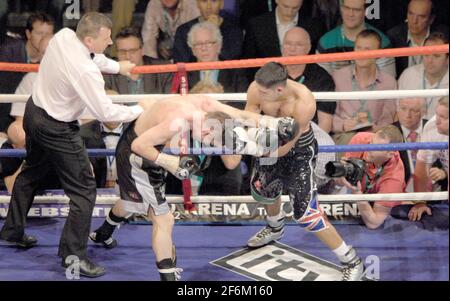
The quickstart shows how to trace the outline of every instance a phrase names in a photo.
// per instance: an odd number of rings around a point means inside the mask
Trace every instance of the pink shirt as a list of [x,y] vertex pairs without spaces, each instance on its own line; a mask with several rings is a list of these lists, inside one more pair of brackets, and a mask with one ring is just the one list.
[[[366,164],[366,174],[361,182],[363,193],[381,194],[392,193],[403,193],[406,187],[404,179],[404,166],[398,151],[396,151],[393,156],[384,166],[380,171],[375,165],[370,163]],[[362,132],[355,135],[351,140],[349,144],[371,144],[372,138],[375,134],[371,133]],[[368,152],[348,152],[344,154],[344,158],[359,158],[367,161]],[[401,204],[403,202],[377,202],[377,203],[386,207],[394,207]],[[369,189],[368,185],[372,185],[372,189]],[[367,177],[368,174],[369,180]]]
[[[365,109],[362,108],[363,98],[362,101],[338,101],[336,111],[333,120],[333,131],[339,133],[344,131],[343,126],[345,120],[353,118],[360,110],[366,112],[368,112],[371,118],[370,122],[377,127],[386,125],[393,124],[396,111],[395,100],[367,100],[365,103]],[[333,77],[336,87],[336,92],[367,91],[397,90],[397,83],[394,77],[386,73],[377,70],[376,81],[367,87],[360,87],[355,78],[354,69],[354,65],[342,68],[334,72]]]
[[180,0],[174,17],[169,16],[165,10],[160,0],[151,0],[146,8],[144,23],[142,29],[142,33],[144,54],[154,58],[158,58],[157,43],[159,36],[160,30],[171,36],[172,42],[178,27],[183,24],[199,17],[200,13],[197,4],[195,0]]

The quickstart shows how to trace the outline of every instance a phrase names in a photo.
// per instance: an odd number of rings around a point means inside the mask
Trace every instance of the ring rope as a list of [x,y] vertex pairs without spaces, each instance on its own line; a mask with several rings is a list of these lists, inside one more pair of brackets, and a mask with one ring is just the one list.
[[[415,150],[437,150],[448,149],[448,142],[423,142],[421,143],[408,143],[376,144],[337,145],[323,145],[319,146],[319,152],[328,153],[359,152],[370,151],[392,151]],[[188,154],[199,155],[208,155],[217,156],[226,154],[227,155],[233,154],[232,151],[228,151],[222,148],[216,148],[207,147],[203,148],[188,148]],[[26,156],[26,149],[0,149],[0,157],[9,157],[20,158]],[[87,149],[88,155],[91,157],[96,157],[115,156],[115,149]],[[179,149],[171,148],[164,148],[163,153],[179,155]]]
[[[368,59],[386,57],[398,57],[437,54],[449,52],[449,44],[444,45],[396,48],[376,50],[356,51],[339,53],[321,54],[287,57],[280,57],[223,61],[217,62],[208,62],[186,63],[185,66],[186,71],[197,71],[201,70],[251,68],[260,67],[269,62],[275,61],[287,65],[292,65],[341,61],[350,61],[358,59]],[[178,67],[175,63],[170,65],[151,65],[135,67],[132,72],[136,74],[161,73],[178,72]],[[37,72],[39,67],[37,64],[21,64],[0,62],[0,71],[21,72]]]
[[[351,101],[358,101],[362,99],[369,100],[388,100],[406,98],[413,98],[417,97],[422,98],[449,96],[449,89],[429,89],[427,90],[397,90],[375,91],[338,92],[312,92],[318,102]],[[180,94],[140,94],[138,95],[112,95],[108,96],[113,100],[114,103],[135,103],[144,99],[149,98],[161,100],[179,95]],[[246,102],[247,98],[247,93],[223,93],[221,94],[204,94],[218,100],[227,102]],[[30,95],[0,94],[0,103],[6,103],[25,102],[29,99]]]
[[[354,195],[350,194],[336,195],[318,195],[318,201],[327,203],[348,202],[374,201],[381,202],[404,201],[420,202],[418,201],[435,201],[448,200],[448,192],[425,192],[421,193],[402,193],[380,194],[360,194]],[[256,203],[252,196],[192,196],[191,198],[193,203]],[[43,195],[41,196],[36,196],[35,199],[34,204],[68,204],[69,198],[64,195],[51,196],[47,195]],[[102,195],[98,195],[96,201],[96,205],[112,205],[121,198],[120,196]],[[183,204],[183,196],[167,196],[168,203]],[[10,196],[0,196],[0,204],[9,204]],[[282,198],[282,202],[289,202],[289,196],[283,194]]]

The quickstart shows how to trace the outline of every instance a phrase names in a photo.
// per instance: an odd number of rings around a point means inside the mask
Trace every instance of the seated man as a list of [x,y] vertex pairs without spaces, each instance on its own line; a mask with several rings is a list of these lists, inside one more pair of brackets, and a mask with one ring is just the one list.
[[[424,117],[427,111],[426,100],[423,98],[409,98],[405,99],[401,99],[397,101],[397,113],[398,121],[393,124],[395,126],[399,129],[403,136],[405,142],[411,143],[420,142],[424,126],[427,121]],[[405,150],[399,152],[405,169],[405,174],[406,192],[413,192],[413,178],[416,162],[417,154],[417,150]]]
[[201,14],[200,17],[179,26],[176,32],[174,40],[173,58],[175,63],[180,62],[194,62],[195,58],[187,43],[188,35],[189,32],[194,25],[198,23],[208,21],[218,26],[223,37],[224,44],[220,52],[220,56],[222,60],[227,60],[238,59],[242,53],[243,33],[238,24],[238,21],[231,15],[223,11],[224,5],[224,0],[206,0],[197,0],[197,4]]
[[[448,173],[448,164],[449,156],[448,149],[442,150],[418,150],[416,166],[414,177],[414,192],[428,192],[433,191],[437,183],[447,179]],[[391,214],[396,217],[405,218],[405,214],[412,221],[421,221],[425,228],[432,230],[436,228],[445,230],[449,228],[448,206],[448,200],[441,205],[428,204],[421,202],[415,205],[406,205]],[[436,109],[436,115],[425,125],[422,136],[421,142],[448,142],[449,132],[449,97],[444,97],[439,100]],[[432,167],[437,160],[441,162],[442,168]],[[444,191],[449,186],[445,185]],[[438,190],[443,189],[439,186]]]
[[[399,90],[409,90],[432,89],[449,89],[449,55],[448,53],[424,55],[422,63],[415,65],[404,70],[400,77],[398,82]],[[425,39],[424,46],[434,46],[448,44],[449,42],[448,33],[433,32]],[[427,110],[426,119],[430,119],[435,115],[437,103],[440,97],[427,97]]]
[[[114,229],[132,213],[143,214],[148,214],[153,223],[152,245],[156,258],[156,263],[162,280],[177,280],[179,271],[176,267],[176,257],[172,240],[172,233],[174,218],[165,197],[165,179],[167,172],[182,180],[186,179],[199,170],[199,159],[195,156],[178,156],[165,154],[161,151],[166,145],[179,147],[180,143],[186,145],[184,141],[179,139],[179,134],[192,129],[194,139],[200,142],[222,146],[222,136],[231,137],[236,144],[241,146],[252,145],[256,148],[260,148],[262,144],[257,144],[257,135],[250,139],[242,127],[224,127],[225,121],[232,118],[237,119],[250,120],[260,125],[261,115],[239,110],[223,104],[208,97],[196,95],[197,96],[176,96],[162,101],[150,100],[142,104],[146,109],[137,120],[133,121],[121,137],[116,150],[116,157],[121,198],[110,212],[103,225],[92,233],[90,237],[94,242],[102,244],[109,248],[113,248],[117,243],[112,237]],[[294,120],[267,118],[263,120],[273,121],[279,129],[275,138],[281,137],[281,142],[287,142],[296,135]],[[265,151],[258,151],[252,154],[262,155]],[[240,146],[237,150],[243,150]]]
[[[423,46],[426,38],[433,32],[437,31],[442,32],[448,32],[448,27],[440,24],[436,24],[435,20],[436,18],[437,4],[432,2],[434,0],[410,0],[407,9],[407,20],[402,22],[388,31],[387,33],[392,43],[392,48],[415,47]],[[395,58],[396,64],[397,78],[401,75],[406,68],[422,63],[423,56],[418,55],[417,56],[401,57]]]
[[[335,84],[332,77],[321,67],[317,64],[305,64],[303,65],[291,65],[287,66],[288,73],[290,79],[305,85],[309,90],[317,92],[335,92]],[[311,49],[311,40],[308,32],[300,27],[295,27],[286,32],[283,42],[282,49],[282,55],[283,57],[307,55]],[[317,102],[317,111],[313,119],[313,121],[319,125],[326,133],[330,133],[332,127],[333,119],[336,109],[336,102]]]
[[[130,76],[126,76],[118,74],[112,74],[104,75],[106,90],[112,90],[120,94],[130,94],[134,95],[139,94],[162,94],[170,92],[172,77],[172,73],[162,73],[160,74],[131,74]],[[133,27],[125,27],[117,35],[115,39],[115,49],[117,52],[117,57],[119,61],[125,60],[129,61],[137,66],[164,64],[164,61],[155,59],[144,55],[143,50],[143,43],[141,35],[138,28]]]
[[[356,132],[364,130],[369,127],[373,127],[375,131],[385,125],[393,123],[395,115],[395,100],[385,100],[383,101],[362,99],[358,101],[341,101],[337,103],[336,112],[333,119],[333,131],[336,135],[333,137],[337,144],[346,144]],[[363,91],[372,91],[397,90],[397,84],[395,78],[377,67],[375,59],[366,59],[364,60],[356,60],[354,65],[344,67],[334,72],[333,77],[336,84],[336,92]],[[355,51],[376,50],[381,48],[381,37],[376,31],[370,30],[363,30],[357,36],[355,42]]]
[[[369,151],[365,152],[350,152],[344,154],[343,159],[355,158],[364,160],[366,163],[364,176],[361,182],[358,182],[357,187],[353,186],[346,180],[342,177],[342,182],[351,189],[353,194],[357,194],[400,193],[404,192],[405,187],[404,174],[404,167],[398,151]],[[392,208],[401,204],[398,202],[384,202],[375,202],[373,206],[366,202],[358,202],[358,207],[363,221],[369,229],[375,229],[381,226],[389,216]],[[402,143],[403,137],[398,129],[391,124],[380,129],[375,133],[366,133],[364,132],[356,134],[351,140],[349,144],[379,144]]]
[[144,53],[146,56],[168,60],[172,59],[173,53],[173,47],[174,37],[177,29],[180,25],[199,17],[200,13],[194,0],[156,0],[154,1],[149,1],[145,14],[144,22],[142,26],[142,33],[144,45]]
[[[218,26],[210,22],[201,22],[192,26],[187,37],[187,42],[197,62],[213,62],[221,60],[220,54],[226,41],[223,38]],[[188,79],[189,85],[193,87],[200,82],[207,82],[223,88],[221,93],[233,93],[244,92],[248,87],[248,83],[244,74],[240,69],[226,69],[224,70],[206,70],[189,72]]]
[[[16,119],[10,126],[14,126],[16,130],[8,131],[15,136],[10,138],[15,141],[20,145],[25,145],[25,132],[23,129],[23,118],[25,110],[26,102],[16,102],[11,104],[11,108],[10,115]],[[16,95],[31,95],[33,90],[34,83],[37,79],[38,73],[34,72],[30,72],[25,75],[20,82],[15,92]],[[38,44],[38,61],[40,61],[43,57],[50,40],[54,35],[47,35],[40,40]]]
[[[117,122],[106,122],[102,123],[96,120],[84,124],[80,128],[80,134],[85,144],[86,148],[91,149],[116,149],[117,144],[124,128],[124,124]],[[114,188],[117,183],[117,174],[115,157],[107,156],[109,157],[91,157],[90,160],[94,172],[97,188]]]
[[[342,24],[331,30],[321,37],[317,49],[317,53],[321,54],[354,51],[357,35],[364,30],[369,30],[377,32],[380,37],[380,45],[379,49],[384,49],[391,48],[391,43],[388,37],[379,30],[365,21],[366,15],[365,13],[367,0],[340,0],[340,7],[342,19]],[[395,66],[395,62],[394,58],[380,58],[375,61],[381,71],[394,77],[396,76]],[[319,64],[332,75],[338,70],[346,66],[351,65],[351,61],[341,61],[337,62],[321,63]]]

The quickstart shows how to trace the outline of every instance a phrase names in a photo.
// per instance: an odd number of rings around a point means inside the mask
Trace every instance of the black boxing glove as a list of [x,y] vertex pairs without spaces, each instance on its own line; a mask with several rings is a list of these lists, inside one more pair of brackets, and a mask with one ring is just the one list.
[[272,130],[276,130],[278,137],[278,145],[281,146],[287,143],[293,139],[298,135],[300,128],[298,122],[294,119],[290,117],[286,117],[276,118],[268,116],[263,116],[260,121],[260,126],[267,127]]
[[200,160],[198,156],[190,155],[180,157],[166,154],[160,153],[155,161],[157,165],[165,169],[179,179],[182,180],[188,179],[190,176],[196,173],[200,170]]

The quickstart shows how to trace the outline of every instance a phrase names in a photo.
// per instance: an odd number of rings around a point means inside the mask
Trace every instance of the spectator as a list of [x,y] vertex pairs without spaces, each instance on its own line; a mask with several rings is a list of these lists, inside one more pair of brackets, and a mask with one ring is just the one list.
[[249,20],[254,17],[260,16],[260,15],[274,11],[277,5],[276,0],[239,0],[239,7],[241,27],[246,28]]
[[[297,82],[304,84],[310,90],[316,92],[326,92],[335,91],[335,85],[332,77],[322,68],[316,64],[309,64],[305,65],[288,65],[287,67],[289,78]],[[311,44],[310,37],[307,31],[299,27],[294,27],[287,32],[284,39],[282,49],[282,57],[307,55],[311,49]],[[313,121],[319,125],[327,134],[332,130],[333,117],[336,109],[336,102],[317,102],[317,111]]]
[[[241,155],[222,155],[220,156],[212,156],[208,167],[204,170],[200,176],[195,176],[191,177],[193,189],[196,188],[199,195],[240,195],[243,178],[241,167]],[[207,84],[202,85],[198,85],[193,89],[191,90],[191,94],[196,93],[202,94],[207,93],[214,93],[214,86],[210,86]],[[199,143],[193,141],[194,147],[200,147]],[[172,177],[171,181],[178,180]],[[207,158],[200,158],[203,160],[207,160]],[[178,182],[178,186],[182,185]],[[179,186],[178,191],[181,190]]]
[[370,3],[368,9],[366,13],[368,17],[366,21],[381,31],[386,32],[398,24],[400,20],[405,20],[407,16],[407,9],[409,0],[377,0],[375,1],[365,1]]
[[[25,40],[7,37],[5,43],[0,46],[0,62],[19,63],[36,63],[40,60],[40,56],[38,48],[42,38],[53,34],[54,28],[54,21],[52,17],[44,13],[34,13],[29,16],[27,20],[26,31],[27,40]],[[25,74],[20,72],[0,72],[0,94],[13,94],[21,81]],[[13,120],[9,115],[11,108],[11,104],[0,104],[0,132],[6,132],[7,128]]]
[[[347,144],[351,137],[358,131],[373,127],[377,129],[385,125],[393,123],[395,112],[395,104],[394,100],[383,100],[383,101],[363,99],[359,101],[341,101],[337,103],[337,108],[333,120],[333,131],[338,134],[334,137],[337,144]],[[336,86],[336,92],[353,91],[366,91],[389,90],[395,90],[397,87],[396,81],[394,77],[384,72],[377,67],[375,59],[368,59],[364,60],[356,60],[354,65],[345,67],[335,72],[333,76]],[[355,43],[355,51],[372,50],[380,49],[381,43],[381,39],[377,32],[372,30],[364,30],[358,34]]]
[[[349,153],[344,154],[344,159],[353,158],[363,159],[366,163],[365,175],[360,183],[359,181],[357,187],[353,187],[343,177],[341,180],[347,188],[351,189],[353,194],[359,194],[400,193],[404,192],[405,185],[404,178],[404,167],[398,151],[367,151],[369,152]],[[369,229],[375,229],[381,226],[389,216],[391,209],[395,206],[399,205],[399,202],[374,202],[373,206],[366,201],[357,203],[363,221]],[[402,143],[403,139],[402,135],[394,125],[389,125],[382,128],[375,133],[359,133],[352,138],[349,144],[379,144]]]
[[[442,150],[420,150],[417,154],[417,160],[415,173],[414,190],[417,192],[432,191],[432,184],[447,179],[448,171],[448,149]],[[449,131],[448,128],[449,124],[448,97],[444,97],[439,100],[436,109],[436,114],[425,126],[421,142],[448,142]],[[432,168],[432,164],[438,160],[442,163],[442,168]]]
[[142,29],[142,33],[144,45],[144,55],[154,58],[161,58],[167,60],[172,59],[172,54],[174,38],[177,29],[180,25],[199,17],[200,13],[194,0],[152,0],[148,4]]
[[[105,80],[105,90],[112,90],[120,94],[160,94],[169,93],[170,91],[172,77],[170,73],[162,73],[160,74],[132,74],[130,77],[118,74],[104,76]],[[162,64],[165,62],[144,55],[142,45],[142,38],[138,28],[128,27],[121,30],[116,37],[115,44],[119,61],[128,60],[137,66],[158,64]]]
[[[86,148],[93,149],[115,149],[123,131],[124,125],[118,122],[106,122],[102,123],[98,121],[94,121],[84,124],[80,128],[80,134],[85,144]],[[94,171],[94,175],[96,180],[97,188],[112,188],[116,187],[117,173],[115,159],[114,155],[110,157],[91,157],[90,160]]]
[[341,20],[340,13],[340,0],[314,0],[312,14],[313,18],[324,20],[324,24],[327,32],[331,30],[336,27]]
[[[10,115],[16,119],[9,127],[14,127],[14,130],[8,130],[9,133],[8,136],[12,141],[16,141],[16,145],[25,146],[25,133],[23,127],[23,117],[24,115],[26,102],[16,102],[11,105],[11,110]],[[38,73],[34,72],[30,72],[25,75],[21,81],[14,94],[21,95],[30,95],[32,94],[34,82],[37,80]],[[40,61],[44,55],[45,51],[52,36],[46,36],[41,39],[38,46]]]
[[[281,56],[281,49],[285,34],[289,30],[296,26],[304,28],[309,34],[311,38],[312,51],[315,51],[317,43],[321,35],[326,31],[320,19],[312,19],[309,12],[302,9],[304,0],[277,0],[278,5],[274,11],[267,13],[249,20],[244,41],[243,57],[248,58],[254,58],[277,57]],[[249,80],[254,80],[255,69],[248,69],[248,76]]]
[[[407,11],[407,20],[403,23],[394,27],[387,32],[394,48],[414,47],[423,46],[426,38],[434,31],[448,32],[448,27],[441,25],[435,25],[436,8],[432,0],[410,0]],[[401,57],[396,57],[396,65],[397,77],[399,77],[406,68],[422,63],[422,56],[418,55],[417,56]]]
[[237,20],[231,15],[223,11],[224,4],[224,0],[197,0],[197,5],[200,11],[201,16],[178,27],[175,37],[174,46],[174,62],[194,62],[195,58],[187,42],[188,34],[192,27],[200,22],[208,21],[213,23],[219,27],[223,40],[222,48],[219,57],[220,55],[221,60],[228,60],[237,59],[241,56],[242,48],[243,34]]
[[[401,75],[399,81],[399,89],[402,90],[437,89],[449,89],[449,53],[445,54],[436,54],[424,56],[422,63],[406,69]],[[426,40],[424,46],[433,46],[437,45],[448,44],[448,38],[444,33],[434,32]],[[427,99],[427,111],[426,118],[430,120],[435,113],[437,104],[439,97],[431,97]]]
[[[395,126],[399,129],[403,136],[403,141],[413,143],[420,141],[424,126],[427,121],[424,117],[426,113],[426,101],[422,98],[411,98],[407,99],[402,99],[397,101],[397,111],[398,121],[393,124]],[[417,150],[407,150],[399,152],[405,169],[405,174],[406,192],[413,192],[413,176],[415,168],[417,155]]]
[[[338,26],[321,37],[317,49],[317,53],[327,53],[346,52],[353,51],[358,34],[365,29],[376,31],[381,37],[381,48],[391,48],[391,44],[388,37],[376,28],[365,22],[365,0],[341,0],[341,13],[343,24]],[[377,60],[377,64],[381,71],[396,77],[395,66],[395,60],[392,58],[381,58]],[[339,62],[321,63],[320,65],[332,75],[338,70],[352,63],[349,61],[341,61]]]
[[[221,51],[223,43],[223,38],[219,29],[216,25],[210,22],[201,22],[192,27],[188,35],[188,44],[192,51],[197,62],[212,62],[220,60],[219,55]],[[197,85],[200,81],[209,83],[213,86],[220,86],[217,91],[223,91],[220,93],[229,93],[244,92],[247,90],[248,86],[246,79],[242,72],[238,69],[226,69],[224,70],[210,70],[189,72],[188,80],[190,85],[193,86]]]
[[[112,0],[112,18],[113,24],[111,37],[115,40],[118,33],[122,29],[126,27],[130,27],[137,2],[137,0]],[[111,56],[116,57],[117,55],[116,48],[112,46],[111,52]]]
[[[448,187],[448,165],[449,156],[448,149],[442,150],[419,150],[417,157],[417,161],[414,176],[414,192],[428,192],[433,190],[433,183],[438,183],[443,181],[447,181],[439,190],[445,191]],[[440,204],[427,204],[423,202],[413,205],[403,205],[392,212],[393,216],[399,218],[407,218],[412,221],[421,221],[425,229],[433,230],[434,228],[445,230],[449,229],[448,200]],[[449,138],[449,98],[445,97],[440,99],[436,108],[436,115],[425,125],[421,139],[421,142],[448,142]],[[439,160],[442,168],[437,168],[432,166]]]

